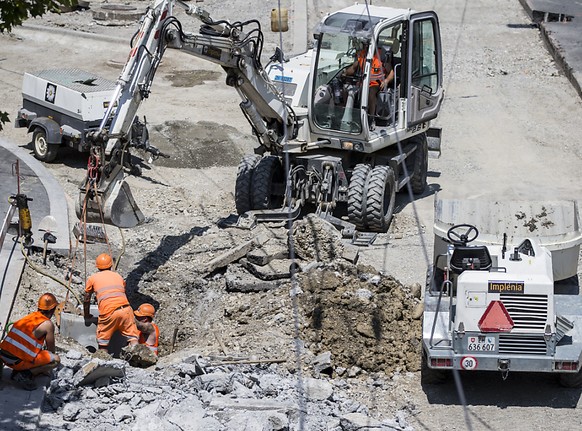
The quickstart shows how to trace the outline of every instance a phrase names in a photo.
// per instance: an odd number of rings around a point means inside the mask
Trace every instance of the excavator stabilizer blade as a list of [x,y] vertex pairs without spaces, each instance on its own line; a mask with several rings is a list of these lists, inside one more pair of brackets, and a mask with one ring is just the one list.
[[107,178],[102,180],[100,185],[96,192],[91,189],[88,194],[86,186],[81,188],[79,197],[76,207],[76,214],[79,219],[88,223],[103,223],[123,228],[132,228],[142,223],[146,219],[137,205],[134,199],[129,186],[125,180],[123,170],[117,166]]

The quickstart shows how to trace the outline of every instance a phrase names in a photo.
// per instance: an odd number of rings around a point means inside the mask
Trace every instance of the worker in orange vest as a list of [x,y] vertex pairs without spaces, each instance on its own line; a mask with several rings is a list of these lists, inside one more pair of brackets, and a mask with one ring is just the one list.
[[140,344],[145,344],[157,357],[158,353],[159,333],[159,328],[153,321],[155,314],[155,308],[150,304],[144,302],[138,309],[134,311],[136,318],[136,323],[137,327],[140,332],[139,341]]
[[126,281],[116,272],[111,270],[113,263],[111,256],[105,253],[98,256],[96,260],[96,266],[100,271],[90,276],[87,280],[83,305],[86,325],[92,324],[93,317],[90,313],[90,305],[92,294],[95,293],[98,305],[99,314],[97,324],[97,343],[100,350],[108,350],[110,340],[115,331],[119,331],[127,340],[130,345],[138,344],[139,331],[136,326],[131,307],[125,293]]
[[[368,102],[368,114],[371,120],[370,123],[373,127],[376,110],[377,98],[380,91],[385,89],[394,78],[394,72],[392,66],[389,61],[381,62],[379,49],[375,51],[370,68],[370,78]],[[356,73],[363,75],[365,68],[367,54],[369,45],[369,41],[361,42],[360,48],[357,53],[355,61],[343,72],[348,76],[356,75]],[[357,43],[356,38],[353,43]]]
[[51,320],[58,303],[56,297],[50,293],[45,293],[39,298],[37,310],[15,322],[0,344],[0,358],[4,364],[12,369],[12,379],[22,384],[25,389],[31,390],[37,388],[32,378],[40,374],[50,375],[51,370],[60,365],[60,358],[55,352],[55,327]]

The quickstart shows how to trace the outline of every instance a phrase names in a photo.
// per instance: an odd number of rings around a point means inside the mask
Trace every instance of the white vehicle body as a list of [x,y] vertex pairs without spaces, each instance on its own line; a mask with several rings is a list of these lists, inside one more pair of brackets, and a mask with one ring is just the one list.
[[[571,277],[577,273],[577,261],[571,262],[570,255],[579,253],[582,236],[579,228],[580,216],[575,202],[535,203],[497,202],[488,204],[451,200],[437,200],[435,219],[435,260],[428,277],[424,300],[425,309],[423,319],[423,349],[428,369],[447,369],[501,371],[505,376],[509,371],[562,373],[562,382],[569,386],[582,384],[582,298],[579,294],[579,284]],[[486,231],[471,241],[473,221],[482,217],[492,220],[505,208],[504,216],[514,228],[503,233],[496,245],[492,243],[492,233]],[[561,265],[559,276],[568,280],[561,283],[555,278],[552,251],[543,243],[553,245],[557,259],[565,256],[567,265]],[[459,242],[455,243],[455,231],[470,232]],[[532,213],[539,223],[540,231],[531,228]],[[543,235],[543,225],[552,227],[554,235]],[[528,215],[522,211],[525,207],[536,210]],[[463,218],[470,223],[454,227]],[[477,205],[483,212],[473,211]],[[446,225],[452,228],[443,234]],[[441,252],[447,240],[447,250]],[[515,215],[522,220],[516,224]]]
[[[77,69],[51,69],[25,73],[23,78],[22,91],[23,103],[22,108],[18,111],[15,123],[15,127],[26,127],[31,134],[42,130],[47,145],[52,147],[51,157],[56,155],[56,148],[61,145],[67,145],[81,151],[88,151],[91,144],[85,140],[89,131],[97,129],[108,107],[115,88],[115,82],[104,79],[92,73]],[[42,160],[51,161],[46,159],[46,155],[35,146],[35,155]]]

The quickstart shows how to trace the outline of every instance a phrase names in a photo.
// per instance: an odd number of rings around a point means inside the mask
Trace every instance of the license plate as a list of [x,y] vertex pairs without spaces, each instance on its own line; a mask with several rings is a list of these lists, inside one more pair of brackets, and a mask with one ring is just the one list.
[[495,336],[469,336],[467,339],[467,350],[469,351],[486,352],[490,352],[495,351]]

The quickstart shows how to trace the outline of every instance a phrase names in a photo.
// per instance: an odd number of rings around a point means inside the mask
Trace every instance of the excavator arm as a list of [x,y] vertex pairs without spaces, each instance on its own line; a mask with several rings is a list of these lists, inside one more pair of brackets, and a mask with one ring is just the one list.
[[[144,217],[134,200],[128,185],[124,180],[126,167],[130,157],[129,149],[132,145],[138,109],[144,99],[149,96],[156,71],[167,48],[178,49],[220,65],[226,72],[226,84],[235,88],[242,100],[240,107],[251,126],[259,142],[258,153],[269,152],[279,154],[286,139],[292,139],[297,134],[297,123],[294,112],[268,77],[260,61],[263,44],[263,36],[258,20],[243,22],[214,21],[206,11],[178,0],[157,0],[147,10],[142,19],[140,28],[133,37],[127,61],[118,79],[116,88],[99,128],[89,136],[92,146],[86,178],[81,186],[76,209],[77,216],[84,222],[99,222],[122,227],[134,227],[143,221]],[[173,15],[173,9],[176,4],[185,8],[187,14],[201,21],[202,25],[197,33],[185,32],[180,21]],[[160,153],[147,142],[141,142],[142,148],[155,154]],[[253,28],[245,32],[245,27]]]

